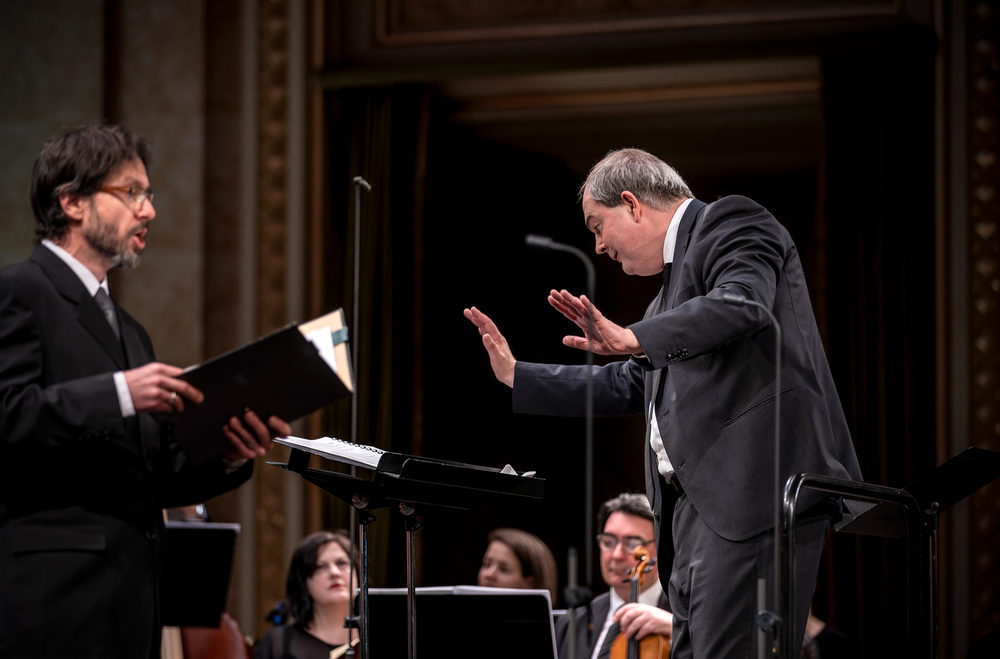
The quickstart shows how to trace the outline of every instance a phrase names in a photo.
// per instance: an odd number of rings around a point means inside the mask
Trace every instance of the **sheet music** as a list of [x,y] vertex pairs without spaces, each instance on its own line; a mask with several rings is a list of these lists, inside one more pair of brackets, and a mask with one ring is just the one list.
[[376,469],[382,456],[386,452],[376,447],[352,443],[344,440],[330,437],[323,437],[315,439],[308,439],[292,436],[275,438],[275,442],[294,448],[298,448],[335,461],[371,469]]
[[329,327],[322,327],[305,334],[305,338],[315,345],[321,357],[324,359],[334,372],[338,371],[334,349],[335,347],[333,343],[332,333]]

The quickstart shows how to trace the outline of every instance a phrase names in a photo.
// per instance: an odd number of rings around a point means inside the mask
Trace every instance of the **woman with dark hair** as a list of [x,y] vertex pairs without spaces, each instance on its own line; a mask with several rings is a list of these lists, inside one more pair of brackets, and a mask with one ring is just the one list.
[[357,634],[344,627],[345,618],[349,616],[349,602],[358,585],[358,563],[356,554],[353,580],[349,575],[351,570],[349,537],[342,531],[314,533],[306,537],[297,548],[292,558],[286,583],[287,605],[294,620],[293,624],[275,626],[263,637],[254,655],[255,659],[328,659],[332,650],[345,649],[349,639],[357,643]]
[[497,528],[488,534],[489,543],[478,574],[478,585],[483,586],[530,589],[548,589],[554,606],[557,595],[557,570],[555,560],[550,550],[537,536],[524,531],[508,528]]

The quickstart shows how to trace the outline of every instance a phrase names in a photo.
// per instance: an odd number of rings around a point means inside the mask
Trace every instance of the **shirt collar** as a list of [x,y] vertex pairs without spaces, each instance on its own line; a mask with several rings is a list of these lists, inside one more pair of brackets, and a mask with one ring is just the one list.
[[687,208],[694,199],[689,197],[677,208],[669,224],[665,239],[663,250],[663,257],[664,263],[672,263],[675,251],[676,241],[680,223]]
[[86,266],[64,249],[60,247],[48,239],[43,239],[42,243],[71,268],[81,281],[86,288],[91,297],[96,295],[98,288],[103,288],[106,293],[110,294],[107,277],[102,281],[98,281],[96,277]]
[[[652,606],[658,606],[659,601],[663,593],[662,586],[658,579],[644,591],[640,592],[638,599],[639,603],[646,604]],[[616,591],[612,588],[610,591],[610,611],[609,616],[627,602],[618,596]]]

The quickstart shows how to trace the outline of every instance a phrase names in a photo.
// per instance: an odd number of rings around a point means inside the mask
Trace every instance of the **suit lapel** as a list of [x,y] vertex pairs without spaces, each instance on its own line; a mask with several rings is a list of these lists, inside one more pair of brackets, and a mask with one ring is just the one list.
[[30,258],[40,266],[61,295],[76,307],[76,315],[79,322],[103,348],[119,368],[125,369],[125,355],[120,342],[116,338],[111,327],[100,308],[90,295],[81,281],[69,266],[44,245],[38,245]]
[[689,242],[698,218],[706,207],[705,203],[693,198],[682,218],[675,244],[670,286],[667,292],[668,309],[674,308],[678,286],[677,282],[681,277],[681,271]]

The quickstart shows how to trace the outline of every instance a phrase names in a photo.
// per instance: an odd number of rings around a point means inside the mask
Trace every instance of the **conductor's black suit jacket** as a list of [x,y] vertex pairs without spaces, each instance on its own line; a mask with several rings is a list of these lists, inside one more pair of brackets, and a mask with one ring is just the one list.
[[0,657],[126,657],[133,659],[159,655],[158,582],[164,537],[161,509],[203,501],[245,481],[251,474],[252,462],[228,475],[220,460],[195,467],[148,413],[123,419],[111,373],[153,362],[153,350],[147,333],[127,312],[117,309],[122,338],[119,343],[104,315],[75,273],[48,248],[40,245],[27,261],[0,270]]
[[[782,482],[791,474],[807,472],[860,481],[859,465],[814,318],[799,256],[789,234],[764,208],[746,198],[733,195],[708,205],[692,200],[679,225],[669,288],[652,301],[643,320],[630,326],[646,354],[594,369],[594,413],[607,416],[648,413],[654,382],[658,379],[655,420],[677,478],[701,518],[721,537],[733,541],[749,539],[773,526],[774,472],[775,329],[762,309],[726,303],[724,293],[760,302],[776,316],[783,333],[781,384]],[[512,404],[516,412],[581,416],[585,410],[586,367],[516,363]],[[671,555],[670,516],[676,492],[656,477],[656,455],[647,455],[647,488],[656,517],[662,557]],[[803,507],[815,502],[823,495],[802,496]],[[660,567],[664,581],[670,571]]]

